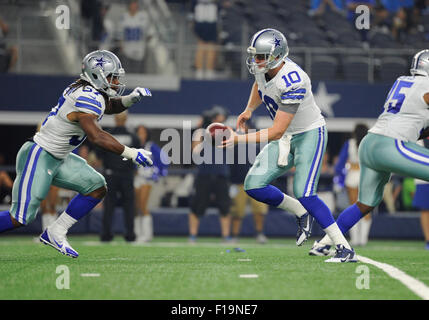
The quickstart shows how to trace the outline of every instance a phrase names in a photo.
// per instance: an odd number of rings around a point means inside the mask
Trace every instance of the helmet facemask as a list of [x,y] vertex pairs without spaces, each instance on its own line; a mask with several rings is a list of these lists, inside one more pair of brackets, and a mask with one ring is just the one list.
[[[124,91],[126,86],[124,82],[121,82],[121,78],[123,78],[125,72],[118,72],[120,73],[115,73],[109,74],[106,78],[107,87],[103,90],[108,96],[113,97],[120,96],[122,95]],[[113,83],[115,80],[119,80],[117,84]],[[108,79],[110,76],[110,82]]]
[[[268,72],[268,70],[276,68],[283,60],[276,57],[272,54],[272,49],[270,53],[257,53],[255,47],[248,47],[247,49],[248,57],[246,61],[246,64],[250,73],[253,74],[264,73]],[[257,64],[256,59],[262,61]]]

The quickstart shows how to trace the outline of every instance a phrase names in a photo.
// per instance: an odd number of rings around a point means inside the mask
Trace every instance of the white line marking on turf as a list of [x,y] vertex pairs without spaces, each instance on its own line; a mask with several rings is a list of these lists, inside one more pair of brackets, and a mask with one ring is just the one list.
[[81,276],[84,277],[98,277],[101,275],[98,273],[82,273]]
[[238,276],[241,278],[256,278],[260,277],[256,274],[242,274]]
[[244,262],[248,262],[253,260],[250,259],[237,259],[237,261]]
[[358,259],[363,262],[369,264],[373,265],[387,273],[391,277],[398,280],[402,283],[414,293],[418,296],[425,300],[429,300],[429,288],[422,282],[408,275],[404,272],[397,268],[388,264],[375,261],[366,257],[361,256],[357,255]]

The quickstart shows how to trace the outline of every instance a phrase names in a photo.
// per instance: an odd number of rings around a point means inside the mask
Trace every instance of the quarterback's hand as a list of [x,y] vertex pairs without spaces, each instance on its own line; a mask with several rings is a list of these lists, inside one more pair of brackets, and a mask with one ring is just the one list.
[[252,114],[252,113],[250,110],[246,109],[239,115],[237,119],[236,130],[239,131],[246,132],[245,126],[245,122],[249,120],[251,118]]
[[220,148],[228,148],[232,147],[239,142],[239,136],[231,129],[229,129],[230,133],[230,137],[226,140],[223,140],[219,146],[217,147]]
[[144,149],[140,149],[130,148],[125,146],[124,152],[121,154],[124,158],[124,160],[131,160],[136,164],[140,166],[140,165],[144,167],[151,166],[153,165],[153,160],[149,157],[153,154],[151,152]]
[[138,102],[143,98],[141,97],[149,96],[153,96],[148,88],[137,87],[128,95],[122,97],[122,104],[127,108]]

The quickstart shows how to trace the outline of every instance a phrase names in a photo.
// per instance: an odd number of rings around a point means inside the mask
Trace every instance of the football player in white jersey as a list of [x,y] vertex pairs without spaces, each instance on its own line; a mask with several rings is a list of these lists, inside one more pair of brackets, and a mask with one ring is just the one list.
[[[257,200],[293,213],[297,216],[299,229],[297,236],[297,245],[301,245],[310,235],[312,216],[335,241],[337,251],[335,258],[329,262],[357,262],[354,252],[336,224],[331,212],[324,202],[317,197],[316,193],[322,160],[326,148],[327,136],[324,117],[316,104],[312,93],[311,82],[308,76],[300,67],[287,57],[289,51],[286,38],[282,33],[274,29],[264,29],[254,35],[247,51],[249,55],[247,63],[250,72],[256,76],[246,108],[237,118],[237,129],[241,128],[244,122],[251,118],[253,112],[263,101],[273,121],[273,125],[269,128],[252,133],[240,135],[231,132],[231,138],[224,142],[224,147],[239,143],[257,142],[269,141],[257,157],[244,182],[244,187],[249,196]],[[292,167],[296,167],[293,187],[295,196],[298,200],[288,196],[272,185],[271,181],[283,175]]]
[[[392,173],[396,173],[400,175],[429,181],[429,149],[417,144],[418,140],[429,136],[429,50],[422,50],[414,56],[410,70],[411,76],[401,76],[396,80],[388,94],[384,106],[384,110],[374,125],[360,143],[359,150],[360,179],[358,201],[343,211],[337,219],[337,223],[344,234],[363,217],[372,211],[382,200],[384,187],[389,180]],[[322,240],[316,241],[309,254],[325,255],[333,243],[327,234]]]
[[151,96],[149,89],[137,87],[130,95],[121,96],[125,87],[119,80],[126,74],[118,58],[111,52],[103,50],[89,53],[83,60],[80,78],[66,88],[60,97],[57,105],[53,108],[32,140],[23,144],[17,155],[16,168],[17,173],[12,192],[12,204],[9,211],[0,212],[0,232],[16,228],[31,223],[35,218],[41,202],[47,195],[51,185],[76,191],[78,195],[72,199],[65,211],[49,226],[41,234],[40,241],[51,246],[63,254],[74,258],[78,257],[78,253],[68,243],[66,235],[70,227],[94,208],[103,198],[107,190],[104,177],[87,164],[85,160],[72,152],[76,148],[88,137],[89,141],[102,148],[132,161],[137,165],[148,166],[153,164],[148,150],[131,148],[120,143],[98,125],[98,121],[106,114],[116,114],[125,110],[145,96]]

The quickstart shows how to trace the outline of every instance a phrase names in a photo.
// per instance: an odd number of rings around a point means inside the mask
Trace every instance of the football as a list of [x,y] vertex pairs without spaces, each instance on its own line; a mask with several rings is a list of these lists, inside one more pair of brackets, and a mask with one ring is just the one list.
[[207,127],[206,131],[215,141],[219,141],[220,142],[226,140],[228,140],[231,135],[231,133],[232,129],[229,127],[221,123],[212,123]]

